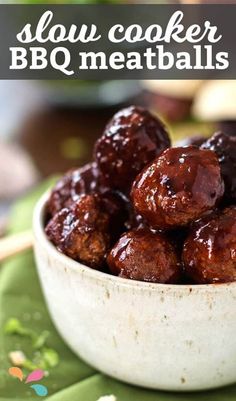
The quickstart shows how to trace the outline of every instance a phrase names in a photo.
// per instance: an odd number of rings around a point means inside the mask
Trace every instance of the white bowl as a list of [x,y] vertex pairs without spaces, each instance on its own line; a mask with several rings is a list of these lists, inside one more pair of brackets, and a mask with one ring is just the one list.
[[44,220],[45,204],[49,194],[45,194],[37,204],[34,215],[35,252],[38,271],[48,307],[55,325],[65,341],[78,356],[100,371],[125,382],[149,388],[179,391],[201,390],[214,388],[236,382],[236,283],[216,285],[169,285],[146,283],[124,279],[96,271],[71,259],[57,251],[44,234]]

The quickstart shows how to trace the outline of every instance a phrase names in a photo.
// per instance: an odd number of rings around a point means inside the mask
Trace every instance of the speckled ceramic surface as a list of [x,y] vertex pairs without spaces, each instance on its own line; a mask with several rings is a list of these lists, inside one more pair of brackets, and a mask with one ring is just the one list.
[[35,253],[38,271],[45,296],[53,321],[67,344],[83,359],[97,369],[109,375],[126,382],[150,388],[180,391],[198,390],[219,387],[236,381],[236,283],[204,286],[151,284],[123,279],[95,271],[59,253],[47,239],[43,229],[43,217],[47,194],[38,203],[34,215]]

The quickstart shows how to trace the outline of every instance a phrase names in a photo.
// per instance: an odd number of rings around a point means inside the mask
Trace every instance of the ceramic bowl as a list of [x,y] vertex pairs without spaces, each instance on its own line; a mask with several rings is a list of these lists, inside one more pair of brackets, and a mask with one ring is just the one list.
[[146,283],[124,279],[96,271],[71,259],[59,252],[48,240],[44,232],[45,205],[49,194],[45,194],[37,204],[34,214],[35,253],[38,272],[43,290],[52,319],[64,340],[79,357],[98,370],[125,382],[149,388],[176,391],[184,391],[210,389],[233,383],[236,379],[236,283],[216,285],[169,285]]

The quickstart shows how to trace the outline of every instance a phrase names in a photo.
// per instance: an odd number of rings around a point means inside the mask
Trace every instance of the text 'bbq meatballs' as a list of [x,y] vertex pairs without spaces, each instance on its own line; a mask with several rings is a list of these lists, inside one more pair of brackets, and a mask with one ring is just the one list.
[[142,169],[165,149],[170,146],[170,140],[166,130],[162,122],[151,114],[146,110],[140,107],[132,106],[122,110],[115,115],[105,129],[104,133],[98,140],[95,145],[94,155],[99,169],[106,185],[112,188],[121,190],[126,193],[129,192],[130,188],[135,177]]
[[184,245],[183,254],[183,259],[186,275],[197,284],[201,284],[222,283],[236,281],[236,206],[233,206],[226,209],[220,214],[219,213],[215,216],[204,218],[197,223],[195,228],[193,228]]
[[45,231],[50,241],[54,243],[58,250],[72,258],[85,264],[91,267],[100,269],[103,267],[107,252],[110,245],[110,238],[109,231],[110,217],[107,212],[102,211],[102,203],[99,195],[94,194],[92,195],[81,195],[75,203],[69,208],[65,208],[55,214],[46,227]]
[[186,225],[203,215],[207,211],[213,208],[222,196],[224,191],[224,186],[221,176],[219,163],[216,154],[209,150],[201,150],[193,146],[187,147],[171,148],[166,150],[139,174],[134,183],[131,193],[136,211],[145,219],[152,228],[159,229],[168,229]]
[[225,185],[225,193],[224,195],[225,199],[232,201],[236,201],[236,136],[231,136],[223,134],[225,133],[218,132],[201,145],[201,149],[209,149],[213,151],[217,154],[221,168],[221,170]]
[[171,243],[162,235],[153,233],[148,230],[142,229],[144,230],[135,230],[124,233],[110,252],[107,259],[108,265],[112,273],[118,276],[125,278],[142,281],[160,283],[176,283],[179,281],[181,270],[175,250]]

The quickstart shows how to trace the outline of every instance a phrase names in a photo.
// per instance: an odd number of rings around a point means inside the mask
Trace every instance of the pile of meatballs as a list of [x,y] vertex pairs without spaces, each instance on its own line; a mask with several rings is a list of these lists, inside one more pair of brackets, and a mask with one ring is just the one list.
[[162,122],[148,111],[140,107],[131,106],[115,114],[94,146],[94,158],[92,162],[82,167],[70,171],[62,177],[53,189],[48,200],[47,210],[46,235],[58,250],[71,258],[92,268],[127,279],[157,283],[180,284],[199,284],[222,283],[236,281],[236,138],[218,132],[204,142],[180,147],[171,147],[170,139],[166,128]]

